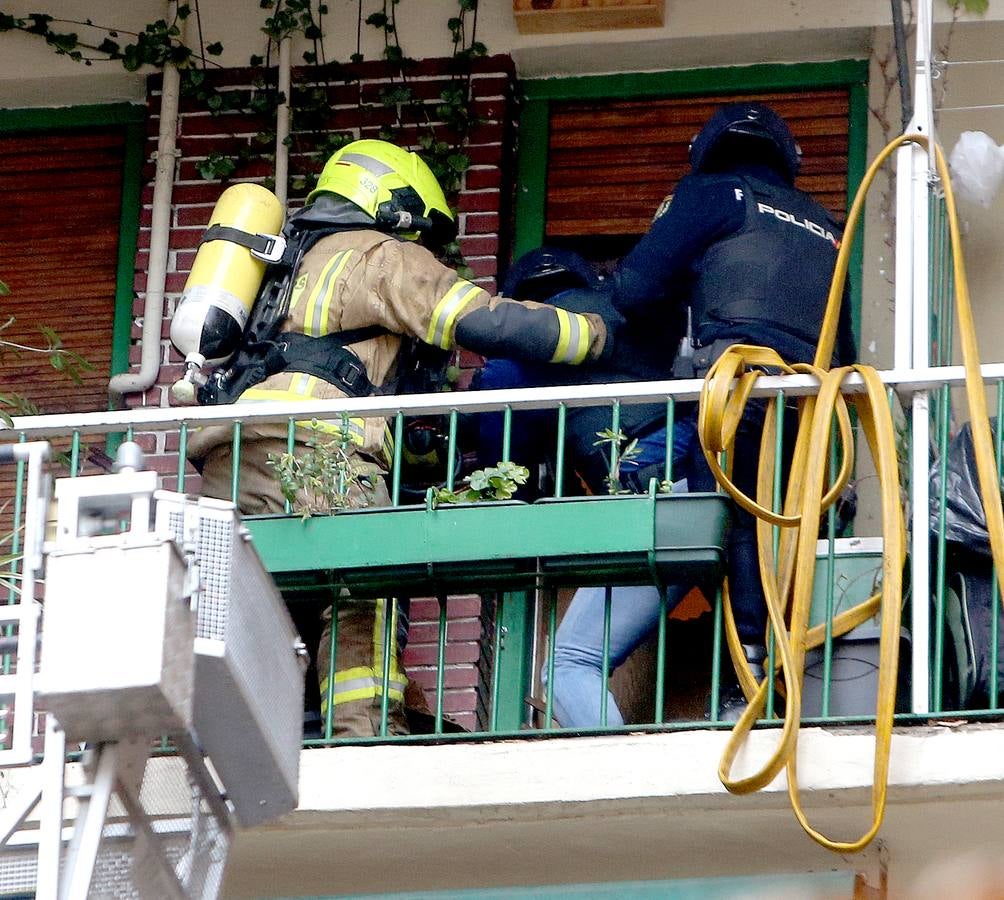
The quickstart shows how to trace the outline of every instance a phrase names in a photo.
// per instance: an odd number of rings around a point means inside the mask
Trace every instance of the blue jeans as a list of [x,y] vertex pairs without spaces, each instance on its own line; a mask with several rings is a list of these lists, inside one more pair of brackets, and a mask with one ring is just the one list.
[[[607,690],[602,667],[605,596],[607,587],[578,589],[555,635],[554,710],[561,726],[585,728],[603,724],[599,713],[601,692]],[[739,509],[728,538],[726,566],[734,615],[742,643],[762,644],[768,619],[759,572],[754,517]],[[654,586],[612,587],[609,659],[611,672],[654,632],[659,623],[659,592]],[[703,456],[696,430],[697,410],[675,424],[673,439],[674,480],[687,479],[689,491],[714,492],[716,484]],[[755,492],[757,462],[765,405],[755,401],[749,405],[736,437],[733,479],[750,496]],[[661,429],[637,445],[643,450],[638,459],[640,467],[665,457],[665,429]],[[607,691],[607,725],[623,725],[622,714]],[[671,611],[689,589],[689,585],[669,587],[667,609]],[[785,417],[786,456],[790,450],[798,420],[794,414]]]
[[[555,641],[553,709],[555,717],[563,727],[586,728],[604,724],[601,715],[601,698],[605,691],[607,700],[607,725],[623,725],[624,721],[603,675],[603,643],[606,593],[611,593],[609,663],[612,672],[656,630],[660,616],[660,591],[654,585],[612,587],[587,587],[578,589],[557,630]],[[671,586],[667,590],[667,610],[673,609],[687,591],[686,587]],[[541,677],[546,684],[546,665]]]
[[[656,630],[660,617],[660,591],[654,586],[643,586],[588,587],[577,590],[555,636],[553,708],[555,717],[563,727],[592,727],[603,724],[601,713],[601,697],[606,693],[607,725],[621,725],[625,722],[609,690],[603,672],[603,644],[606,596],[611,593],[609,659],[610,672],[615,669]],[[689,457],[696,442],[696,420],[688,417],[676,423],[673,436],[674,479],[679,480],[690,475]],[[636,463],[639,468],[665,462],[666,430],[664,426],[638,440]],[[667,611],[674,608],[689,590],[689,586],[672,586],[667,589]],[[542,679],[546,687],[547,668],[545,664]]]

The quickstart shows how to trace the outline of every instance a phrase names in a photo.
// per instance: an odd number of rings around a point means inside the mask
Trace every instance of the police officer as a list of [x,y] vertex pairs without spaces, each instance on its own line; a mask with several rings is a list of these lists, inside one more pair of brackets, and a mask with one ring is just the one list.
[[[794,185],[801,153],[785,122],[770,108],[757,102],[739,102],[718,109],[691,143],[691,173],[680,181],[671,201],[663,203],[651,227],[615,272],[613,302],[629,326],[663,311],[690,309],[695,376],[703,376],[726,347],[737,342],[769,346],[791,361],[812,360],[842,233],[829,213]],[[578,590],[556,635],[554,700],[557,718],[564,726],[585,727],[599,725],[600,693],[604,691],[604,589]],[[755,519],[739,510],[729,538],[727,571],[738,632],[753,672],[763,678],[767,613],[758,568]],[[625,603],[614,588],[606,658],[614,668],[658,625],[658,597],[633,596]],[[674,477],[686,477],[690,491],[713,491],[716,486],[697,443],[696,411],[679,419],[674,436]],[[754,494],[764,403],[751,403],[735,437],[733,480],[746,494]],[[834,363],[846,364],[856,357],[845,296]],[[721,716],[737,718],[745,701],[736,682],[725,689]],[[623,721],[612,696],[607,694],[608,725]],[[676,351],[675,333],[669,332],[663,343],[668,358]],[[796,416],[784,417],[789,444],[794,434]]]
[[[679,182],[670,204],[624,260],[616,275],[615,304],[628,321],[666,304],[685,303],[690,309],[696,375],[703,376],[726,347],[737,342],[771,347],[790,363],[813,360],[841,238],[841,230],[827,210],[794,185],[802,153],[783,118],[760,102],[736,102],[719,108],[695,137],[690,148],[691,173]],[[728,568],[731,595],[739,633],[751,665],[762,665],[767,616],[758,566],[754,517],[740,510],[730,538]],[[764,404],[751,404],[736,437],[732,477],[739,488],[751,496],[755,493],[757,459]],[[855,361],[856,351],[850,323],[850,307],[845,294],[833,364],[842,365]],[[711,474],[704,465],[689,475],[691,490],[714,490]],[[785,416],[790,441],[796,415]]]
[[[421,241],[444,243],[456,233],[454,217],[430,168],[415,154],[383,141],[361,140],[346,145],[328,160],[303,210],[292,216],[284,233],[305,249],[289,276],[278,331],[238,353],[238,361],[211,384],[219,402],[300,401],[338,398],[391,390],[407,342],[413,339],[446,351],[461,346],[485,355],[506,355],[533,361],[579,364],[613,352],[610,335],[600,316],[494,297],[437,260]],[[345,597],[339,605],[334,685],[327,683],[330,613],[321,639],[318,666],[322,701],[333,696],[335,734],[373,735],[380,726],[383,671],[382,621],[397,605]],[[238,504],[243,513],[282,513],[285,501],[268,459],[286,451],[286,426],[281,424],[248,424],[243,431]],[[380,505],[390,502],[383,481],[388,466],[383,419],[317,422],[317,429],[347,439],[355,476],[348,499],[351,505]],[[189,456],[201,470],[205,495],[230,498],[232,479],[232,433],[228,426],[202,428],[189,441]],[[399,659],[401,646],[392,646],[389,689],[390,733],[407,732],[402,703],[406,681]],[[296,423],[296,454],[303,454],[315,433],[310,421]]]

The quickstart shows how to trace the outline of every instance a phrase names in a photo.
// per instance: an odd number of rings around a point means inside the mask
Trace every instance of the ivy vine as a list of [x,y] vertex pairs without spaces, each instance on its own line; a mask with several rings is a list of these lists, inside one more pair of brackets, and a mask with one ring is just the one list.
[[[99,61],[117,61],[128,71],[174,64],[180,70],[182,98],[215,116],[248,115],[262,125],[251,137],[234,138],[233,147],[211,153],[197,164],[198,171],[205,180],[222,181],[244,174],[254,163],[274,159],[275,111],[286,99],[278,89],[274,59],[281,41],[299,36],[308,44],[301,61],[308,70],[291,90],[291,170],[297,160],[303,169],[291,173],[290,188],[301,193],[329,156],[356,137],[352,132],[332,130],[330,92],[339,85],[355,85],[359,114],[373,118],[379,110],[390,111],[393,116],[379,127],[379,138],[407,146],[407,132],[449,196],[456,196],[471,162],[464,145],[477,122],[470,105],[472,62],[488,53],[484,44],[476,39],[478,0],[457,0],[457,10],[446,22],[451,48],[449,80],[436,102],[422,101],[412,88],[411,77],[418,63],[404,52],[395,11],[401,0],[381,0],[380,9],[365,16],[361,0],[357,7],[356,49],[346,64],[327,59],[324,52],[325,20],[330,10],[323,0],[259,0],[259,7],[266,15],[261,29],[268,40],[263,54],[251,55],[248,66],[256,70],[250,89],[219,89],[212,72],[221,68],[216,59],[224,52],[222,42],[204,42],[198,0],[178,5],[173,19],[157,19],[136,33],[86,20],[59,19],[41,12],[19,17],[0,11],[0,32],[16,30],[42,38],[56,53],[90,66]],[[363,62],[362,37],[364,26],[379,30],[383,39],[382,59],[391,67],[392,80],[380,89],[377,103],[365,99],[359,64]],[[195,36],[191,46],[181,40],[181,24],[193,16],[187,32]],[[462,262],[456,243],[446,253],[455,262]]]

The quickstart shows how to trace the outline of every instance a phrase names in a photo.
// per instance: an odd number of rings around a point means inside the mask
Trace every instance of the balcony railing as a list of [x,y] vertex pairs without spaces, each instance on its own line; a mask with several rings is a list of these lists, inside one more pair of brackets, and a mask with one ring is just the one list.
[[[729,662],[723,651],[723,613],[719,588],[724,554],[722,534],[732,503],[722,494],[668,493],[654,480],[646,494],[563,497],[567,410],[584,404],[606,407],[615,433],[625,404],[663,403],[671,426],[681,406],[697,399],[700,381],[666,382],[365,398],[292,404],[268,403],[213,408],[159,409],[21,418],[6,432],[9,440],[50,440],[63,455],[56,476],[98,474],[106,440],[139,439],[170,489],[192,490],[198,483],[183,455],[193,429],[226,422],[233,430],[234,460],[233,497],[239,496],[241,431],[251,423],[284,422],[291,440],[298,421],[368,418],[386,420],[396,438],[388,477],[391,506],[302,517],[298,513],[248,518],[257,547],[300,622],[312,621],[347,588],[350,595],[411,602],[412,632],[406,663],[429,703],[428,734],[389,736],[385,717],[377,737],[357,740],[434,740],[564,734],[553,718],[553,647],[560,611],[574,587],[648,584],[660,588],[663,611],[649,651],[654,661],[640,691],[648,710],[633,706],[627,727],[633,731],[726,727],[718,718],[719,691]],[[1001,715],[997,680],[999,613],[980,623],[966,619],[963,593],[976,577],[992,592],[990,611],[998,609],[988,552],[948,541],[942,514],[939,528],[912,541],[931,541],[931,597],[911,597],[903,620],[902,697],[896,722],[907,724],[946,714],[977,719]],[[503,414],[503,458],[507,458],[522,410],[551,410],[556,430],[553,488],[537,501],[434,506],[429,498],[416,502],[402,476],[401,436],[411,416],[443,416],[447,443],[445,485],[459,485],[464,417]],[[873,593],[881,570],[881,540],[869,531],[869,459],[857,461],[858,514],[852,538],[837,538],[834,518],[822,524],[812,621],[822,623]],[[840,640],[830,634],[811,662],[814,699],[802,705],[806,721],[861,722],[870,718],[867,686],[876,633],[864,627]],[[952,428],[952,389],[964,381],[961,367],[881,373],[892,404],[904,421],[918,392],[931,393],[934,467],[944,467]],[[966,669],[965,641],[990,646],[989,692],[962,705],[955,699],[974,674]],[[778,402],[815,392],[814,378],[801,376],[762,376],[754,393]],[[19,468],[6,514],[10,536],[9,595],[15,597],[23,473]],[[667,588],[670,584],[698,585],[687,623],[666,617]],[[308,746],[334,742],[331,712],[308,728]],[[998,418],[1004,411],[1004,364],[984,366],[984,380],[997,390]],[[604,668],[609,669],[610,590],[606,590]],[[619,730],[608,724],[605,692],[596,731]],[[780,705],[770,696],[763,727],[771,727]],[[912,454],[906,427],[902,428],[904,469]],[[935,507],[944,510],[948,488],[943,476]],[[926,708],[908,700],[912,689],[928,698]],[[852,393],[862,386],[853,375],[844,387]],[[389,667],[385,665],[382,696],[388,696]],[[929,647],[909,638],[930,633]]]

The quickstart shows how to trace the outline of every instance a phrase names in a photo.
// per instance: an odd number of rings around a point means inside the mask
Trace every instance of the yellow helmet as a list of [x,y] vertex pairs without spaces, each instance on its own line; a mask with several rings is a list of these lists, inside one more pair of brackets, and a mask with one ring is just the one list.
[[352,202],[373,219],[375,227],[414,239],[423,234],[445,244],[456,235],[456,223],[439,183],[426,163],[416,154],[384,141],[368,139],[349,143],[332,155],[323,168],[315,188],[308,196],[306,202],[310,205],[320,194],[333,193]]

